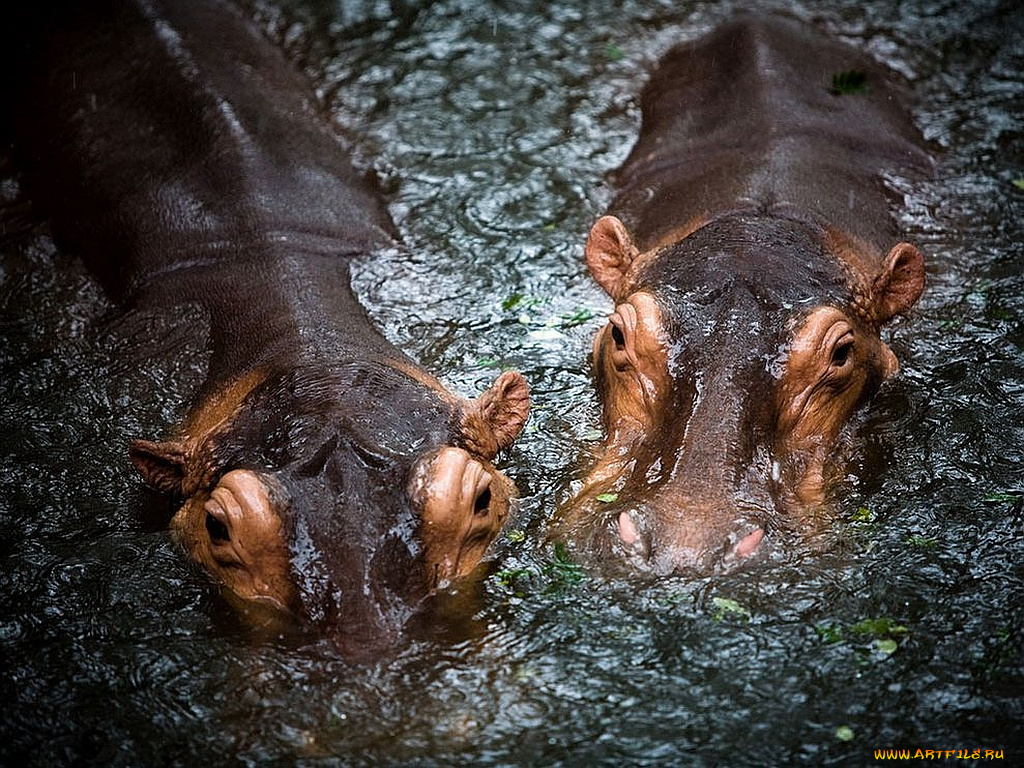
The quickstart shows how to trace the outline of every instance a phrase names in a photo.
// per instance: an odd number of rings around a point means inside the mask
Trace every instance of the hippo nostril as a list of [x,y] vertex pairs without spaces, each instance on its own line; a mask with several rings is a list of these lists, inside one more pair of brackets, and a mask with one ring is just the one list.
[[763,528],[757,528],[740,540],[734,548],[734,553],[737,558],[744,558],[753,554],[756,550],[762,541],[765,533]]
[[618,518],[618,533],[623,542],[628,546],[634,546],[639,539],[639,533],[635,523],[628,512],[621,512]]

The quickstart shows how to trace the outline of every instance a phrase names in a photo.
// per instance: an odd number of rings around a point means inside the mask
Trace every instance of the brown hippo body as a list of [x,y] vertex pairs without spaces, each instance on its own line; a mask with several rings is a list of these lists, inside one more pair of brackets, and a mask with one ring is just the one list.
[[817,532],[828,515],[828,487],[838,467],[834,455],[840,431],[855,412],[899,366],[879,336],[880,325],[911,308],[924,286],[923,258],[911,244],[899,243],[885,176],[924,178],[933,168],[906,108],[906,92],[891,73],[863,53],[785,20],[742,18],[666,53],[643,93],[641,138],[614,177],[618,191],[609,211],[592,229],[585,249],[588,268],[617,305],[608,325],[595,337],[593,363],[604,410],[606,443],[582,490],[557,512],[551,534],[604,562],[628,562],[650,573],[708,572],[764,552],[766,535]]
[[525,422],[529,396],[522,376],[508,372],[474,402],[456,397],[376,331],[350,289],[349,260],[379,249],[401,247],[377,186],[353,168],[349,154],[305,80],[237,9],[218,0],[104,0],[47,10],[42,36],[19,40],[24,74],[13,126],[27,190],[49,216],[58,245],[81,256],[119,304],[176,313],[185,302],[201,305],[210,316],[209,377],[172,440],[134,442],[130,458],[149,484],[184,501],[171,526],[190,554],[244,603],[266,604],[327,632],[345,650],[362,655],[391,643],[433,588],[472,572],[507,515],[512,486],[490,463],[498,450],[510,444]]

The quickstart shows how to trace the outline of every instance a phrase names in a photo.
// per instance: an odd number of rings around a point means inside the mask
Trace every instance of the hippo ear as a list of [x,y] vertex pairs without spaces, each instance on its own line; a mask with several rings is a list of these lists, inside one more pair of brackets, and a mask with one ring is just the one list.
[[626,276],[631,265],[639,253],[623,223],[615,216],[603,216],[592,226],[585,248],[585,259],[593,277],[612,298],[619,299],[626,286]]
[[875,278],[872,285],[872,302],[871,313],[877,324],[883,324],[897,315],[906,313],[919,298],[924,288],[925,278],[924,259],[919,250],[909,243],[899,243],[890,250],[882,270]]
[[526,423],[530,406],[529,387],[524,377],[517,372],[509,371],[500,375],[491,386],[475,400],[469,403],[464,414],[462,425],[463,437],[469,447],[488,459],[493,458],[498,451],[511,445]]
[[158,443],[142,440],[133,440],[129,446],[129,456],[132,463],[147,485],[160,492],[175,496],[183,496],[183,486],[186,473],[187,459],[186,446],[179,442],[166,442]]

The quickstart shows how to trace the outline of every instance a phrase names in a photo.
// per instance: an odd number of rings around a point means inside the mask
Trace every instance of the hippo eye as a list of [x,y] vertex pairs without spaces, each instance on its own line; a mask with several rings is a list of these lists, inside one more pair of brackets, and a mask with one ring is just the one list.
[[854,346],[854,340],[851,333],[840,340],[833,349],[831,360],[831,365],[838,368],[842,367],[848,362],[849,356]]
[[610,361],[615,369],[622,371],[630,369],[632,364],[628,347],[631,340],[627,338],[627,333],[634,333],[636,326],[636,311],[628,304],[618,305],[615,313],[609,317],[609,334],[614,345],[610,351]]
[[208,511],[206,515],[205,526],[208,534],[213,544],[222,544],[230,541],[230,535],[227,526]]
[[625,347],[625,339],[623,331],[618,325],[612,324],[611,335],[614,342],[617,348],[621,349]]
[[474,503],[474,515],[482,515],[486,514],[491,504],[492,495],[489,488],[485,488],[482,492],[478,494]]

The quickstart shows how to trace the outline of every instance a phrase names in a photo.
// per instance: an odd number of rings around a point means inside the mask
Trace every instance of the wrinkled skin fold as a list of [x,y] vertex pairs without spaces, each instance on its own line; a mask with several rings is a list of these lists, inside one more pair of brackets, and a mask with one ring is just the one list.
[[508,515],[513,486],[491,462],[522,430],[530,407],[527,384],[517,372],[504,373],[474,399],[459,398],[388,342],[374,327],[350,290],[351,259],[402,246],[375,182],[354,167],[345,144],[303,77],[235,7],[219,0],[99,0],[18,9],[8,28],[19,30],[7,47],[13,137],[27,193],[47,216],[59,248],[80,256],[123,311],[159,312],[175,318],[183,305],[200,305],[210,320],[208,377],[171,439],[132,442],[129,459],[149,485],[181,503],[170,527],[186,551],[225,588],[233,604],[263,608],[327,635],[351,656],[371,656],[393,645],[433,591],[472,575]]
[[[910,310],[924,289],[924,258],[913,245],[898,240],[883,174],[924,179],[933,168],[906,109],[907,94],[895,75],[859,52],[784,19],[742,18],[665,54],[642,95],[643,124],[637,144],[614,178],[619,190],[609,213],[593,225],[584,250],[589,271],[615,304],[607,324],[594,338],[592,364],[603,411],[604,443],[580,491],[557,510],[548,533],[600,567],[661,575],[713,573],[762,556],[773,547],[800,544],[824,530],[833,512],[829,491],[842,467],[837,450],[844,427],[900,367],[879,333],[883,325]],[[841,96],[828,91],[832,73],[865,72],[868,92]]]

